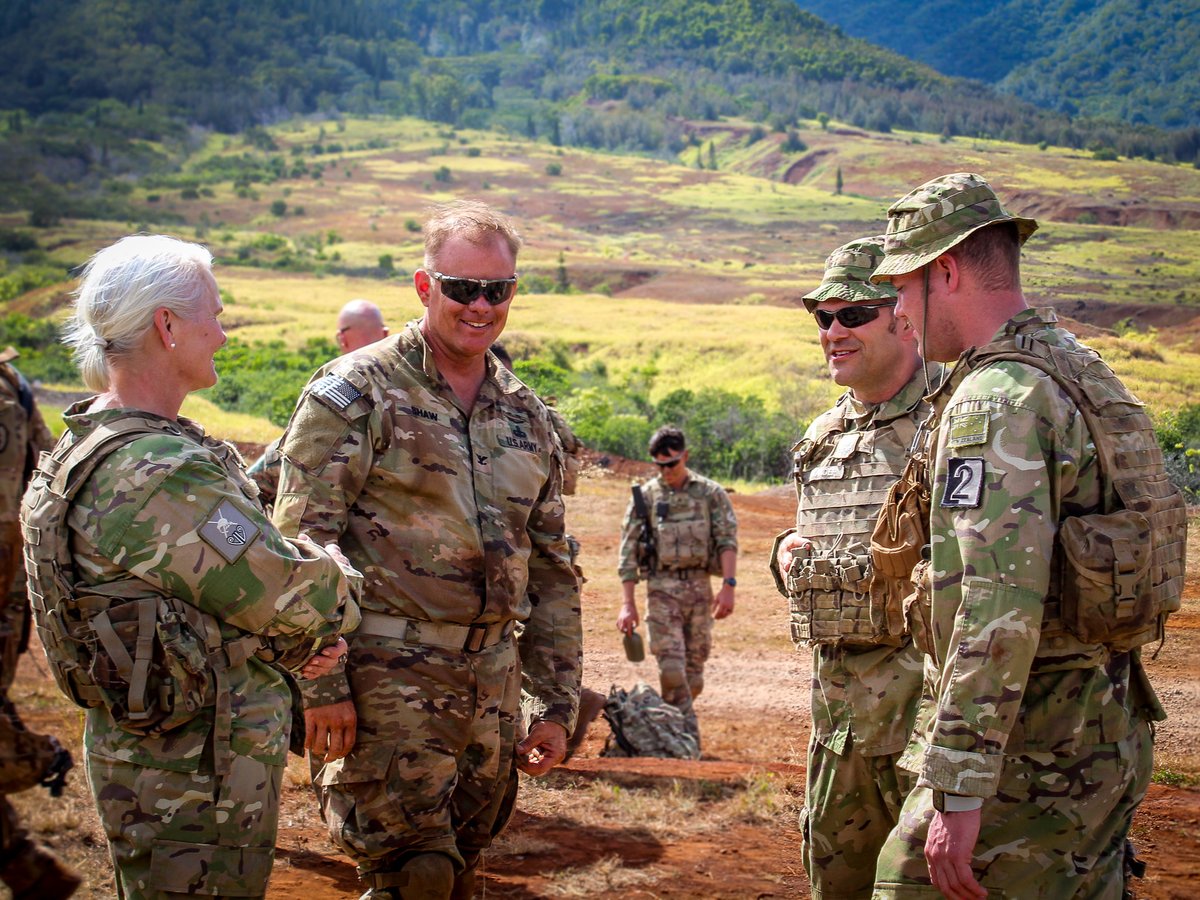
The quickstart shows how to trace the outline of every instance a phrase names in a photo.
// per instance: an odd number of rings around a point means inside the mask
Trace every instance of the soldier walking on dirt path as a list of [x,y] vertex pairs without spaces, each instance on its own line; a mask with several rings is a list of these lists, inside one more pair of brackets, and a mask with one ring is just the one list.
[[1181,496],[1168,480],[1146,411],[1097,355],[1060,327],[1052,309],[1029,309],[1020,282],[1020,248],[1038,224],[1005,211],[990,186],[976,174],[956,173],[926,182],[890,207],[883,259],[872,280],[892,282],[898,293],[897,315],[913,323],[925,359],[958,363],[934,397],[930,439],[914,451],[913,472],[928,466],[928,477],[906,477],[875,534],[886,545],[886,522],[924,506],[928,524],[888,551],[930,549],[913,576],[916,592],[905,604],[914,641],[925,653],[925,685],[913,743],[900,762],[919,778],[879,856],[875,897],[1120,897],[1124,893],[1127,833],[1152,776],[1152,723],[1165,717],[1141,663],[1139,646],[1161,639],[1166,612],[1179,608],[1187,518]]
[[778,587],[789,600],[792,638],[798,646],[812,647],[812,731],[809,744],[805,806],[801,814],[804,864],[816,897],[867,898],[871,894],[877,855],[916,779],[896,764],[912,730],[922,683],[922,657],[908,636],[886,628],[887,617],[871,613],[891,606],[899,620],[901,599],[908,593],[908,573],[888,580],[870,564],[870,537],[886,492],[901,477],[913,439],[930,409],[923,395],[943,377],[940,365],[922,366],[912,325],[894,315],[895,291],[888,285],[873,286],[868,280],[883,256],[883,237],[854,240],[829,255],[822,284],[803,298],[807,310],[815,316],[820,343],[835,383],[849,388],[834,407],[816,418],[794,449],[794,474],[798,501],[796,525],[778,536],[770,565]]
[[[704,668],[711,649],[713,620],[727,617],[733,612],[737,557],[737,520],[726,492],[718,483],[689,470],[685,436],[679,429],[669,426],[658,429],[649,441],[649,454],[661,473],[641,488],[646,516],[639,515],[636,501],[631,501],[623,520],[618,567],[624,598],[615,626],[627,635],[640,623],[634,591],[640,577],[647,581],[646,619],[651,651],[658,663],[662,698],[683,712],[689,729],[699,742],[699,730],[693,704],[703,689]],[[709,574],[720,574],[723,581],[715,597],[710,586]],[[644,551],[647,541],[655,547],[654,560],[648,561]]]
[[[282,478],[274,516],[285,530],[337,541],[366,578],[363,624],[352,637],[345,670],[303,685],[315,787],[332,841],[355,861],[368,898],[465,898],[473,895],[479,858],[511,816],[517,791],[517,769],[539,776],[561,761],[576,715],[582,659],[579,587],[565,538],[561,451],[544,404],[488,350],[503,330],[516,293],[519,237],[509,219],[482,203],[462,201],[438,208],[425,227],[425,260],[412,279],[426,314],[399,334],[322,367],[305,390],[284,435]],[[521,681],[536,704],[528,736],[517,742]],[[519,645],[513,636],[518,622],[525,625]]]
[[40,453],[53,447],[53,439],[33,398],[29,384],[11,364],[18,354],[10,347],[0,354],[0,529],[4,533],[0,550],[0,877],[16,899],[56,900],[70,896],[81,882],[81,878],[38,841],[31,839],[20,825],[15,811],[4,796],[41,784],[51,788],[56,797],[61,792],[70,757],[54,738],[27,731],[8,695],[21,654],[27,647],[30,624],[19,527],[20,499]]

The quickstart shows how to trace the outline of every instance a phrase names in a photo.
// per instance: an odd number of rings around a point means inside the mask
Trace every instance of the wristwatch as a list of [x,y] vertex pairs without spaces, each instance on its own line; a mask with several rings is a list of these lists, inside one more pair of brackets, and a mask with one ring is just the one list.
[[723,579],[723,584],[732,587],[736,587],[737,581],[735,577],[727,577]]
[[983,803],[983,798],[979,797],[950,794],[937,790],[932,790],[934,810],[943,813],[962,812],[980,809]]

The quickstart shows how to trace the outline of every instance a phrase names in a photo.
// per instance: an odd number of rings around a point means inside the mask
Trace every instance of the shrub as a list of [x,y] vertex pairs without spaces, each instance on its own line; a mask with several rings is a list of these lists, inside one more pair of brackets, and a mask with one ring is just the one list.
[[561,176],[563,170],[561,164],[556,162],[551,162],[546,165],[545,170],[545,174],[552,177]]

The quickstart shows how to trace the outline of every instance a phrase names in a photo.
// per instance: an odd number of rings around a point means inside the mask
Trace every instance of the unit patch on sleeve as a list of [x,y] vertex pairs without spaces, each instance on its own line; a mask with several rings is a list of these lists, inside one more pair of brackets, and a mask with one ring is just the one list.
[[945,489],[940,503],[941,507],[980,508],[985,469],[985,460],[979,456],[967,458],[952,458],[948,461]]
[[199,531],[199,535],[230,564],[236,562],[259,535],[259,528],[242,512],[228,500],[223,500],[213,511]]
[[952,448],[966,446],[987,444],[989,429],[989,416],[987,412],[970,412],[950,416],[947,428],[948,433],[946,446]]

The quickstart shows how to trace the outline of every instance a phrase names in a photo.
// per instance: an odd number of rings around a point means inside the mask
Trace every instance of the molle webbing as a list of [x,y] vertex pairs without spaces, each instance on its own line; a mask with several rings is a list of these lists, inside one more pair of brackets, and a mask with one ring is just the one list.
[[[122,723],[131,728],[153,727],[172,700],[162,683],[155,689],[151,677],[162,604],[184,619],[194,634],[203,641],[205,659],[212,672],[214,692],[214,764],[217,774],[228,773],[233,755],[230,743],[233,717],[228,669],[243,665],[263,644],[261,637],[249,633],[230,641],[223,638],[218,620],[187,603],[170,597],[148,597],[130,581],[82,587],[75,576],[67,518],[72,501],[97,468],[110,454],[141,435],[183,433],[170,422],[132,416],[101,426],[72,444],[61,443],[53,453],[43,454],[22,511],[22,524],[32,609],[46,655],[61,691],[83,708],[109,705],[104,691],[92,676],[92,662],[101,650],[127,686]],[[113,620],[131,602],[137,638],[123,641]],[[194,711],[190,701],[184,715]]]
[[852,431],[845,417],[829,421],[826,429],[800,445],[795,461],[795,477],[799,497],[796,532],[813,542],[808,555],[798,551],[786,578],[792,640],[798,643],[896,644],[901,636],[889,633],[881,609],[873,608],[870,544],[879,510],[901,473],[916,428],[911,415],[903,415],[868,430]]
[[[1185,568],[1187,516],[1183,497],[1166,475],[1162,452],[1155,439],[1153,427],[1140,402],[1133,397],[1099,355],[1089,349],[1069,349],[1052,346],[1027,335],[1019,335],[983,347],[969,356],[968,365],[974,369],[1000,361],[1015,361],[1044,371],[1076,403],[1096,447],[1103,514],[1126,508],[1143,514],[1150,523],[1153,604],[1160,612],[1157,624],[1129,643],[1132,647],[1161,638],[1166,615],[1179,609]],[[1055,597],[1047,602],[1043,628],[1050,632],[1062,623],[1055,589]]]

